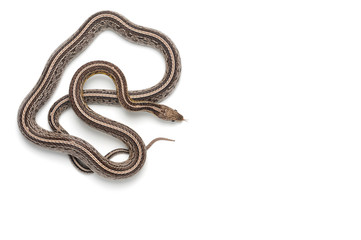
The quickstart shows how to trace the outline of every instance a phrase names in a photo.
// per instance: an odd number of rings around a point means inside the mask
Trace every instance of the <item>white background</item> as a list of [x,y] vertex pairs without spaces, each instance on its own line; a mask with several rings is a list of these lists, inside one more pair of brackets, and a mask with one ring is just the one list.
[[[274,239],[361,239],[361,5],[359,1],[285,1],[106,1],[34,1],[13,1],[1,4],[1,123],[1,158],[0,239]],[[130,126],[140,134],[146,143],[158,136],[173,138],[176,142],[158,142],[149,150],[146,165],[136,176],[122,181],[111,181],[95,175],[85,175],[76,170],[64,154],[43,149],[27,141],[18,130],[16,122],[17,110],[22,100],[36,83],[50,54],[64,41],[92,14],[101,10],[112,10],[122,14],[134,23],[162,31],[174,41],[182,58],[182,75],[176,90],[162,103],[177,109],[189,122],[167,123],[147,113],[130,113],[117,106],[97,106],[91,107],[101,114]],[[47,130],[47,112],[52,103],[67,92],[70,79],[78,67],[90,60],[107,60],[119,66],[126,76],[130,89],[142,89],[153,85],[161,79],[165,70],[163,57],[155,50],[131,44],[112,32],[105,32],[80,56],[69,65],[54,95],[38,115],[37,121]],[[118,141],[87,126],[70,110],[61,117],[61,123],[70,133],[84,138],[104,153],[123,145]],[[96,77],[87,84],[87,88],[114,88],[108,78]]]

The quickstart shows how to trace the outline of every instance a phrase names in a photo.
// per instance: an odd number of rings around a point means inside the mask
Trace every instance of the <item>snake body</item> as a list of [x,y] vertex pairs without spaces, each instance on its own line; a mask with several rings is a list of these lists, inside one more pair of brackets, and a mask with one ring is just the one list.
[[[179,80],[181,68],[179,55],[177,49],[170,39],[158,31],[136,25],[117,13],[106,11],[101,11],[88,18],[80,28],[51,55],[37,83],[21,104],[18,114],[18,124],[21,131],[26,138],[38,145],[66,153],[75,157],[92,171],[109,178],[116,179],[128,177],[138,172],[143,165],[146,157],[145,145],[139,135],[127,126],[105,118],[91,111],[87,106],[87,102],[107,101],[111,103],[121,103],[124,107],[128,106],[132,110],[144,110],[155,114],[162,119],[171,120],[176,120],[173,110],[163,105],[155,104],[170,94]],[[72,59],[88,46],[97,35],[107,29],[111,29],[132,42],[156,48],[163,54],[166,64],[166,71],[161,81],[152,87],[141,90],[127,92],[123,98],[119,98],[119,94],[125,94],[124,83],[116,84],[117,91],[94,90],[90,91],[81,91],[83,83],[90,75],[100,73],[107,74],[116,82],[117,76],[121,79],[125,79],[120,70],[108,63],[98,61],[87,64],[80,68],[74,76],[69,95],[62,98],[64,100],[60,107],[59,113],[69,106],[69,100],[72,106],[77,105],[76,113],[85,121],[121,140],[128,146],[129,158],[125,162],[119,163],[114,162],[103,156],[89,143],[77,137],[70,135],[64,131],[49,131],[39,126],[36,120],[36,116],[41,107],[46,103],[53,93],[65,68]],[[124,104],[124,99],[128,101]]]

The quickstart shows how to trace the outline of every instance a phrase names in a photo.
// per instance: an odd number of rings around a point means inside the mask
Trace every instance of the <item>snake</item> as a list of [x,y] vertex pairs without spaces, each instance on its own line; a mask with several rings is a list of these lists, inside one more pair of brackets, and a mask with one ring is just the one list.
[[[145,111],[153,113],[158,117],[165,120],[178,121],[184,119],[177,111],[157,103],[167,97],[173,91],[179,80],[181,71],[181,63],[178,51],[174,43],[164,34],[156,30],[134,24],[123,16],[115,12],[109,11],[102,11],[94,14],[85,21],[76,32],[55,50],[48,60],[38,81],[20,105],[18,113],[18,125],[21,132],[28,140],[42,147],[57,151],[63,152],[77,159],[93,172],[107,178],[120,179],[132,176],[140,170],[146,161],[146,147],[140,136],[133,130],[125,125],[101,116],[90,109],[87,104],[91,102],[107,102],[111,104],[118,102],[124,107],[133,111]],[[131,42],[156,49],[164,56],[166,68],[163,77],[158,83],[151,87],[140,90],[128,91],[124,74],[114,65],[104,61],[94,61],[86,64],[79,68],[72,79],[69,90],[69,96],[62,97],[64,106],[72,106],[78,116],[87,123],[94,127],[123,141],[128,148],[127,150],[117,150],[104,156],[89,143],[81,138],[71,135],[64,131],[50,131],[40,126],[36,120],[36,115],[53,94],[67,65],[78,55],[89,46],[96,36],[106,30],[112,30]],[[106,74],[113,80],[116,86],[116,90],[82,90],[85,81],[94,74]],[[109,160],[112,155],[123,152],[129,153],[128,159],[123,162],[116,162]]]

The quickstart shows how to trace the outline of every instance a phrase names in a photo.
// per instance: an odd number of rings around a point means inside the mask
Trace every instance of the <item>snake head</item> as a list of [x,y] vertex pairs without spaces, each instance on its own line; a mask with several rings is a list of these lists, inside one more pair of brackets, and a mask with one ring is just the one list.
[[177,112],[177,110],[176,110],[164,105],[160,105],[160,111],[155,114],[160,118],[164,120],[173,121],[171,122],[178,121],[183,121],[184,119],[182,115]]

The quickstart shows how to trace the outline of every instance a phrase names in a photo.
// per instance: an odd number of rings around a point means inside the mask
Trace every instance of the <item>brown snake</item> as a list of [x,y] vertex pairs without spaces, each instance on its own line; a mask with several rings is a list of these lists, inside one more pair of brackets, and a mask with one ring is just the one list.
[[[116,179],[128,177],[139,171],[146,159],[146,148],[141,138],[135,131],[124,125],[101,116],[90,109],[86,103],[97,102],[113,104],[119,103],[124,107],[133,111],[148,111],[165,120],[183,120],[183,117],[171,108],[156,103],[168,96],[179,80],[181,68],[180,59],[177,49],[170,39],[160,32],[133,24],[122,16],[116,13],[108,11],[103,11],[92,15],[71,37],[55,50],[48,61],[38,82],[21,104],[18,114],[18,124],[21,131],[26,138],[40,146],[64,152],[74,157],[88,169],[105,177]],[[122,73],[117,67],[110,63],[102,61],[96,61],[85,64],[74,74],[68,95],[56,102],[61,104],[50,109],[49,120],[53,114],[54,119],[58,119],[60,113],[70,106],[69,101],[78,116],[91,125],[123,141],[127,146],[129,150],[115,150],[104,157],[89,143],[77,137],[70,135],[55,122],[51,123],[56,131],[52,132],[40,127],[36,121],[36,116],[41,107],[45,104],[53,93],[65,68],[72,59],[88,46],[97,35],[107,29],[111,29],[132,42],[149,46],[158,49],[163,55],[166,61],[166,71],[161,81],[152,87],[142,90],[128,91],[125,79]],[[82,90],[84,82],[93,74],[107,74],[114,82],[116,86],[116,91],[108,90]],[[109,160],[115,153],[130,152],[127,160],[119,163]]]

